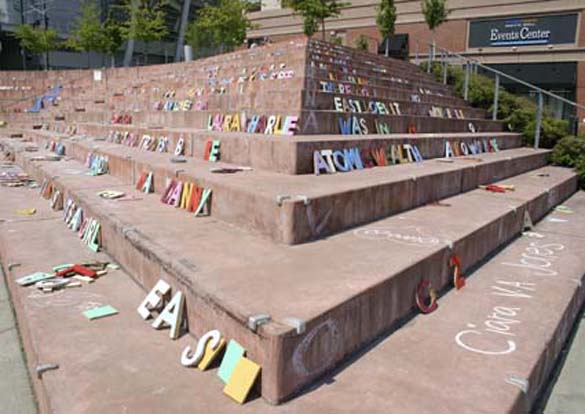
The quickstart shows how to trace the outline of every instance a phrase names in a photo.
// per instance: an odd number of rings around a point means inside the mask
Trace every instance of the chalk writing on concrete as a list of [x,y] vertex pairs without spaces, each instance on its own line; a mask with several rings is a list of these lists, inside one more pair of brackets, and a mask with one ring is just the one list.
[[[295,348],[292,359],[293,368],[298,375],[307,376],[311,375],[328,366],[334,359],[341,349],[342,339],[340,331],[336,322],[331,319],[328,319],[312,329]],[[314,355],[311,359],[307,356],[312,354],[312,349],[318,349],[326,350],[326,354]]]
[[435,246],[441,243],[439,238],[431,235],[425,234],[421,228],[414,226],[406,226],[408,227],[378,228],[368,228],[355,230],[354,235],[360,238],[374,240],[385,240],[397,242],[410,245],[427,246]]
[[[498,278],[489,288],[491,297],[495,297],[499,300],[505,300],[511,303],[499,303],[492,307],[481,324],[467,323],[466,328],[455,335],[455,344],[468,351],[484,355],[494,356],[511,354],[518,349],[518,345],[515,331],[522,325],[521,314],[522,307],[518,305],[519,301],[531,301],[535,298],[538,280],[542,277],[553,277],[559,275],[553,266],[559,258],[558,252],[565,250],[565,246],[559,243],[549,243],[543,239],[530,242],[516,260],[499,263],[506,268],[511,268],[510,271],[501,271],[502,277]],[[529,280],[520,281],[521,276]],[[510,275],[509,280],[502,275]]]

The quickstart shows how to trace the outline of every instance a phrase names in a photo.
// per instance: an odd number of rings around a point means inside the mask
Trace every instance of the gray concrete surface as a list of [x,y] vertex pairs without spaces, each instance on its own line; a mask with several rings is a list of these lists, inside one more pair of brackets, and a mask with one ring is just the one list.
[[580,414],[585,412],[585,313],[582,312],[580,320],[577,327],[572,341],[569,346],[565,351],[565,359],[560,367],[560,372],[553,386],[548,400],[545,404],[543,414]]
[[21,348],[21,344],[8,293],[2,268],[0,266],[0,381],[0,414],[33,414],[37,412],[36,405],[29,380]]

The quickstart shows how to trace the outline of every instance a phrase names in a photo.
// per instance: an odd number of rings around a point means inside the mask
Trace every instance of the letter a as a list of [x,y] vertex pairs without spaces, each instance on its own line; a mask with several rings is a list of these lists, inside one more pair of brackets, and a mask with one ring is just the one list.
[[165,325],[171,326],[170,327],[169,337],[176,340],[179,336],[183,314],[184,306],[184,297],[182,292],[177,292],[153,323],[152,328],[159,329]]

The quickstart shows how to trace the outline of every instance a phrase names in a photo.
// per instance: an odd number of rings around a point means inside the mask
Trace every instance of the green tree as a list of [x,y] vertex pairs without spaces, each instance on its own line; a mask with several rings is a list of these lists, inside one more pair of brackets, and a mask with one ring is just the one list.
[[388,57],[389,53],[389,47],[390,37],[394,35],[395,29],[395,24],[397,16],[396,7],[394,4],[394,0],[381,0],[380,4],[377,8],[376,22],[381,35],[382,35],[383,41],[385,41],[385,56]]
[[165,0],[123,0],[121,6],[118,6],[123,12],[125,18],[120,24],[121,35],[124,40],[137,40],[142,41],[145,45],[143,52],[145,61],[147,64],[147,43],[155,41],[159,41],[169,34],[168,28],[166,22],[166,13],[164,9],[166,2]]
[[110,16],[104,23],[102,27],[99,45],[97,50],[111,57],[111,63],[112,67],[115,67],[115,55],[120,49],[124,41],[121,31],[119,23]]
[[219,48],[223,51],[223,49],[232,50],[243,43],[246,38],[246,33],[248,29],[252,28],[252,24],[246,14],[252,5],[248,1],[240,0],[220,0],[217,6],[207,4],[199,11],[197,19],[188,27],[186,35],[186,40],[195,50]]
[[322,31],[322,40],[325,40],[325,19],[339,16],[342,8],[347,6],[351,3],[346,3],[335,0],[288,0],[283,3],[283,6],[292,8],[295,13],[303,18],[303,26],[305,34],[310,37],[316,32],[317,23],[320,23]]
[[87,53],[88,63],[88,68],[90,64],[89,55],[91,51],[100,51],[104,35],[102,25],[100,19],[100,11],[97,4],[88,0],[84,0],[81,7],[81,15],[74,20],[72,29],[69,37],[65,44],[74,50]]
[[437,28],[445,21],[448,16],[450,12],[446,6],[446,0],[422,0],[422,11],[426,22],[429,28],[432,32],[432,52],[433,58],[435,51],[435,33]]
[[363,34],[358,36],[355,42],[357,50],[358,49],[364,51],[368,51],[369,49],[369,45],[368,38],[364,35]]
[[318,25],[316,21],[313,17],[309,16],[307,16],[303,18],[303,31],[306,36],[310,38],[311,38],[318,29]]
[[55,50],[58,45],[58,39],[59,37],[57,31],[51,28],[46,29],[26,24],[17,26],[13,36],[19,40],[21,47],[35,54],[44,54],[44,66],[45,70],[49,70],[49,52]]

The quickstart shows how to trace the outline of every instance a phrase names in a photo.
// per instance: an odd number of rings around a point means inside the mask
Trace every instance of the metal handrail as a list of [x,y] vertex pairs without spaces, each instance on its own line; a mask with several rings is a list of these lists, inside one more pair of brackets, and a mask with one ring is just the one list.
[[[435,48],[454,56],[464,60],[472,62],[476,65],[491,72],[528,87],[538,92],[559,100],[578,108],[585,109],[585,106],[545,90],[537,86],[500,71],[484,64],[480,61],[476,59],[470,57],[466,57],[458,53],[449,51],[449,50],[439,47],[435,46]],[[430,44],[431,49],[433,44]]]
[[[471,57],[468,57],[433,44],[429,43],[429,51],[427,72],[430,73],[431,67],[437,50],[441,51],[441,61],[443,68],[443,83],[447,84],[447,68],[452,57],[464,61],[465,69],[464,100],[468,100],[469,92],[471,70],[471,66],[475,66],[475,71],[476,75],[478,66],[495,75],[495,82],[494,101],[492,115],[492,120],[497,120],[498,103],[499,99],[500,77],[506,78],[518,84],[525,86],[534,91],[538,94],[538,101],[536,117],[536,122],[534,146],[538,149],[540,140],[540,131],[542,123],[543,111],[543,94],[572,106],[575,108],[585,109],[585,105],[575,102],[522,80],[486,65],[480,61]],[[418,43],[417,43],[416,61],[419,62]]]

